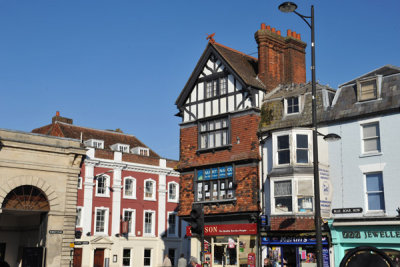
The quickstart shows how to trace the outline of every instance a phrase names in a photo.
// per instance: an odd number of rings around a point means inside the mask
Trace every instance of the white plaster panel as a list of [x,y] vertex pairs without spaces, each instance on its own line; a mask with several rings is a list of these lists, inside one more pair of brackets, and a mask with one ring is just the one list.
[[213,115],[218,115],[218,99],[212,101],[213,108],[212,112],[213,110]]
[[203,112],[204,105],[203,104],[199,104],[198,107],[198,115],[197,113],[198,118],[203,118],[204,110]]
[[228,75],[228,93],[231,93],[235,91],[234,80],[234,79],[232,75]]
[[227,112],[226,107],[226,103],[227,99],[226,97],[222,97],[220,100],[220,103],[221,107],[220,105],[221,111],[221,113],[225,113]]
[[[242,93],[241,95],[240,93],[236,95],[236,105],[238,106],[241,102],[243,99]],[[242,109],[242,107],[241,105],[239,109]]]
[[202,82],[197,84],[198,96],[198,100],[203,100],[204,98],[204,83]]
[[191,94],[191,102],[195,102],[197,99],[196,100],[197,96],[196,98],[197,92],[197,86],[195,86],[192,91]]
[[189,113],[188,115],[187,111],[183,111],[184,118],[183,119],[184,122],[189,121]]
[[231,112],[235,110],[235,106],[234,105],[235,101],[235,97],[233,96],[229,96],[228,99],[228,111]]
[[211,103],[212,102],[208,101],[206,102],[205,103],[205,115],[206,117],[211,116]]

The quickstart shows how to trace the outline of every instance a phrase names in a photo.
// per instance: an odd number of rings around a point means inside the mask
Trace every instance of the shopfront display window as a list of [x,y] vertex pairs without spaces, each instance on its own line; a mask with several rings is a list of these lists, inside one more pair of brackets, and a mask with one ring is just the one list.
[[197,201],[210,201],[214,202],[221,201],[234,198],[234,190],[233,179],[234,175],[233,170],[233,166],[221,166],[219,167],[197,170],[196,189],[197,193],[196,196]]

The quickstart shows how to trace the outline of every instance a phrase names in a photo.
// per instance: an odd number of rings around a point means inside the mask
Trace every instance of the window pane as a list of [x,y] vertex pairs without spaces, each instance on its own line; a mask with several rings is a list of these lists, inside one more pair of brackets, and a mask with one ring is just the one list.
[[226,131],[222,131],[222,145],[224,145],[228,144],[227,135],[227,131],[225,130]]
[[380,150],[379,145],[379,140],[377,139],[367,139],[369,140],[364,140],[364,152],[374,151],[378,151]]
[[222,133],[223,132],[219,131],[215,133],[215,146],[218,147],[222,145]]
[[130,179],[125,179],[125,195],[128,196],[132,196],[133,194],[133,181]]
[[385,210],[384,199],[383,193],[369,193],[368,196],[368,209],[371,210]]
[[220,129],[222,125],[222,124],[221,120],[217,120],[216,122],[215,120],[215,129]]
[[284,135],[282,136],[278,136],[277,141],[278,139],[278,149],[288,149],[289,147],[289,137],[288,135]]
[[176,190],[177,192],[176,188],[176,184],[169,184],[169,199],[173,200],[176,199],[176,192],[177,194]]
[[201,148],[205,148],[207,147],[207,143],[208,137],[207,139],[208,135],[207,134],[203,134],[200,136],[201,140]]
[[378,124],[368,124],[363,126],[363,134],[364,138],[373,137],[375,137],[379,135],[379,133],[378,128],[379,130]]
[[277,196],[291,195],[292,193],[291,185],[291,181],[284,181],[282,182],[275,182],[274,185],[274,195]]
[[288,150],[284,151],[282,151],[278,152],[278,164],[286,164],[290,163],[290,151]]
[[313,209],[313,198],[311,197],[298,197],[298,206],[299,212],[311,212]]
[[130,256],[131,252],[130,249],[124,249],[123,252],[123,266],[130,266]]
[[297,163],[308,163],[308,150],[303,150],[297,149],[296,153],[296,157]]
[[308,148],[308,136],[306,135],[297,134],[296,136],[296,140],[297,148]]
[[381,173],[376,173],[374,174],[367,174],[366,176],[367,186],[367,190],[368,192],[375,191],[383,191],[383,184],[382,177]]
[[288,212],[292,211],[292,197],[275,197],[275,211],[278,212]]
[[214,140],[214,134],[216,133],[209,133],[208,140],[209,144],[208,142],[208,148],[210,148],[215,147],[214,142],[215,138]]

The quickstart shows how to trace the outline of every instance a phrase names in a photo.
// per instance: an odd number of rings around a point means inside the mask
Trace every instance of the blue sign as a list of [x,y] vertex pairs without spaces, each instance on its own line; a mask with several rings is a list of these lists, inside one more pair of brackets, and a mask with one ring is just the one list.
[[204,171],[205,175],[204,179],[207,180],[209,180],[211,176],[211,170],[209,169],[205,169]]
[[330,267],[329,254],[329,249],[327,248],[323,248],[322,252],[323,254],[323,266],[326,267]]
[[264,227],[267,225],[267,217],[268,216],[264,215],[259,216],[261,217],[261,226]]
[[233,167],[231,166],[227,166],[227,177],[232,177],[233,175]]
[[219,178],[226,178],[226,168],[224,167],[220,167],[219,170]]
[[212,175],[212,179],[218,179],[218,168],[213,168],[211,169]]
[[199,170],[198,172],[197,170],[197,180],[203,180],[203,170]]

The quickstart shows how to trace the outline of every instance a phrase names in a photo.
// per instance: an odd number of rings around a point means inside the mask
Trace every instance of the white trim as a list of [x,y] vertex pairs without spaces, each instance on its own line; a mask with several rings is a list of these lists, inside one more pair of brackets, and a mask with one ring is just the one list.
[[[155,210],[143,210],[143,236],[146,237],[155,237],[155,232],[156,218],[156,214]],[[151,229],[151,233],[146,233],[145,230],[146,223],[145,222],[146,217],[145,215],[146,213],[150,213],[152,214]]]
[[153,248],[144,248],[143,251],[143,258],[142,256],[143,261],[144,261],[145,255],[145,250],[150,250],[150,265],[144,265],[144,262],[143,262],[143,266],[145,267],[149,267],[153,266]]
[[[167,188],[168,192],[168,196],[167,201],[169,202],[178,203],[179,201],[179,184],[177,182],[173,181],[169,182],[168,181]],[[175,198],[170,199],[170,185],[174,185],[176,186],[175,191],[176,189],[176,194]]]
[[[364,201],[365,210],[364,215],[367,216],[384,216],[386,211],[385,191],[384,182],[383,172],[381,171],[370,171],[372,172],[367,172],[363,173]],[[374,174],[376,173],[380,173],[382,181],[382,188],[383,200],[383,204],[385,209],[381,210],[369,210],[368,200],[367,181],[367,175],[370,174]]]
[[[176,212],[167,212],[167,236],[170,237],[178,237],[178,228],[179,222],[178,217]],[[170,227],[169,222],[169,217],[170,215],[174,215],[175,219],[175,227],[174,232],[175,232],[174,234],[170,234],[169,231]]]
[[76,221],[76,223],[75,227],[78,228],[79,228],[83,227],[84,223],[83,222],[85,216],[84,215],[84,207],[82,206],[77,206],[76,209],[77,211],[77,215],[76,215],[78,218],[78,209],[80,212],[80,216],[79,225]]
[[[94,235],[108,235],[109,229],[108,230],[109,218],[109,208],[107,207],[95,207],[94,220]],[[105,211],[104,222],[104,232],[98,232],[96,231],[97,217],[97,211],[99,210],[103,210]]]
[[[143,185],[143,200],[152,201],[156,201],[156,188],[157,184],[155,180],[151,178],[147,178],[149,179],[145,179]],[[153,183],[152,190],[152,197],[146,197],[146,182],[151,182]]]
[[[137,182],[136,178],[135,178],[131,176],[127,176],[123,178],[123,198],[128,199],[136,199],[136,194]],[[132,180],[132,194],[131,196],[127,195],[125,189],[126,189],[125,184],[126,184],[126,180]]]
[[[290,96],[292,97],[288,97],[284,98],[284,116],[288,116],[297,115],[301,113],[302,113],[302,96]],[[290,98],[297,98],[298,100],[298,107],[299,111],[297,112],[288,113],[288,105],[287,100]]]
[[384,168],[386,164],[381,162],[379,163],[370,164],[364,165],[360,165],[359,167],[361,171],[363,174],[368,173],[379,172],[383,172]]
[[[380,119],[379,117],[377,118],[373,118],[369,119],[361,120],[358,121],[360,130],[360,138],[361,144],[360,149],[361,147],[361,153],[360,157],[376,155],[381,155],[382,153],[381,140]],[[363,130],[365,125],[369,125],[370,124],[377,124],[378,126],[379,133],[378,137],[380,150],[364,152],[364,135]]]
[[131,232],[128,233],[128,236],[136,236],[136,211],[135,209],[127,208],[128,209],[123,209],[122,213],[123,217],[124,220],[125,216],[125,212],[132,212],[130,227],[131,227]]
[[83,185],[82,187],[83,179],[82,177],[78,177],[78,189],[82,189]]
[[[95,196],[98,197],[110,197],[110,176],[105,174],[102,174],[98,176],[96,174],[96,179]],[[105,192],[104,194],[98,193],[98,179],[100,178],[105,178]]]

